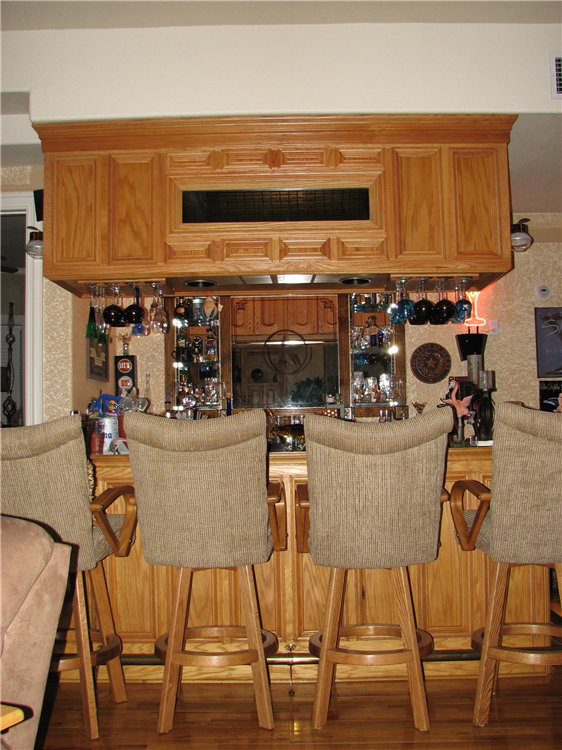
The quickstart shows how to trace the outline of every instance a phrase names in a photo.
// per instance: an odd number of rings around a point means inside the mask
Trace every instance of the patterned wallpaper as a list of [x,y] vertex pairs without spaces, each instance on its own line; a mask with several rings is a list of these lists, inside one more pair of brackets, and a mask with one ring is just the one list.
[[[481,293],[479,300],[479,314],[488,320],[499,320],[498,336],[488,336],[484,359],[486,369],[495,370],[497,390],[494,401],[519,400],[531,407],[539,407],[539,395],[536,365],[534,307],[562,307],[562,243],[535,243],[527,253],[514,254],[514,269]],[[77,300],[53,283],[44,281],[44,420],[50,420],[68,413],[73,408],[84,410],[90,396],[96,394],[101,386],[112,386],[85,379],[85,346],[79,343],[80,331],[87,321],[88,300]],[[431,407],[437,405],[447,392],[447,380],[433,385],[424,384],[415,378],[409,364],[412,353],[418,345],[429,342],[439,343],[449,351],[452,360],[451,375],[467,375],[466,364],[459,359],[455,334],[468,331],[464,325],[428,326],[406,326],[407,402],[424,401]],[[129,351],[137,357],[139,389],[144,392],[145,373],[151,374],[152,412],[159,413],[164,409],[164,336],[153,334],[147,337],[135,337]],[[562,224],[562,214],[531,215],[530,232],[533,226],[558,227]],[[552,295],[545,303],[534,296],[537,285],[544,282],[550,284]],[[121,350],[121,344],[114,340],[110,353],[110,369],[113,370],[113,355]],[[73,332],[73,319],[77,321]]]

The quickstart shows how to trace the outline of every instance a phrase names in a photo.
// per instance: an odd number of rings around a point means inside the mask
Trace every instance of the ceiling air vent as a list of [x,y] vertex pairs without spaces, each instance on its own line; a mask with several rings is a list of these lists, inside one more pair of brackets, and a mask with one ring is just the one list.
[[550,59],[551,83],[551,99],[562,99],[562,53],[556,53],[550,52]]

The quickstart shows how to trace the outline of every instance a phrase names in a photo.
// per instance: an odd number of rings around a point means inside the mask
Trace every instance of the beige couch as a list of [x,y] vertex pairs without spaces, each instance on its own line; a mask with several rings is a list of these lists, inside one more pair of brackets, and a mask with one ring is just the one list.
[[2,515],[0,528],[1,536],[1,702],[22,707],[26,718],[23,722],[12,727],[2,734],[2,746],[14,750],[33,750],[42,707],[49,667],[67,582],[71,548],[67,545],[59,544],[38,524],[25,520]]

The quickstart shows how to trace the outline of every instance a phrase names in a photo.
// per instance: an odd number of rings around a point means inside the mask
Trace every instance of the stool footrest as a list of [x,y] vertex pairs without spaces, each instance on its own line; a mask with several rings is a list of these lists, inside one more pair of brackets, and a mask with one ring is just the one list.
[[[253,663],[258,661],[258,652],[254,649],[242,649],[244,650],[215,652],[182,650],[174,653],[172,662],[186,666],[213,667],[222,667]],[[241,626],[212,626],[208,627],[187,628],[185,632],[186,638],[218,638],[222,637],[239,638],[246,636],[246,629]],[[278,648],[278,640],[274,633],[261,629],[264,652],[266,658],[276,652]],[[168,640],[167,633],[156,639],[154,651],[157,657],[165,663]]]
[[[412,651],[408,649],[384,649],[362,650],[339,647],[328,651],[327,656],[329,661],[335,663],[371,666],[390,664],[409,663],[413,660]],[[344,626],[339,629],[340,636],[345,637],[384,636],[395,638],[401,638],[401,628],[397,625],[381,624],[358,625]],[[416,633],[420,658],[424,658],[433,652],[434,647],[433,638],[426,630],[416,629]],[[323,630],[313,633],[309,641],[309,651],[316,656],[320,656]]]

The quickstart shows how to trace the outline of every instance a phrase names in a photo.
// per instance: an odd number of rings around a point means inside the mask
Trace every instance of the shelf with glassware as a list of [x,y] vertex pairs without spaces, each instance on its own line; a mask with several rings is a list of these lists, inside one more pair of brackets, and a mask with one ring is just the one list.
[[211,296],[201,297],[179,297],[175,299],[173,316],[175,348],[171,352],[175,376],[174,381],[174,402],[170,405],[178,418],[193,418],[195,411],[210,409],[217,410],[220,406],[222,391],[220,374],[221,370],[219,343],[219,318],[220,306],[218,297]]
[[351,362],[351,401],[356,419],[370,417],[388,420],[408,417],[408,408],[405,403],[404,379],[401,375],[401,368],[397,367],[397,355],[403,348],[404,326],[391,322],[390,312],[394,303],[394,295],[386,293],[354,294],[350,296],[350,340]]

